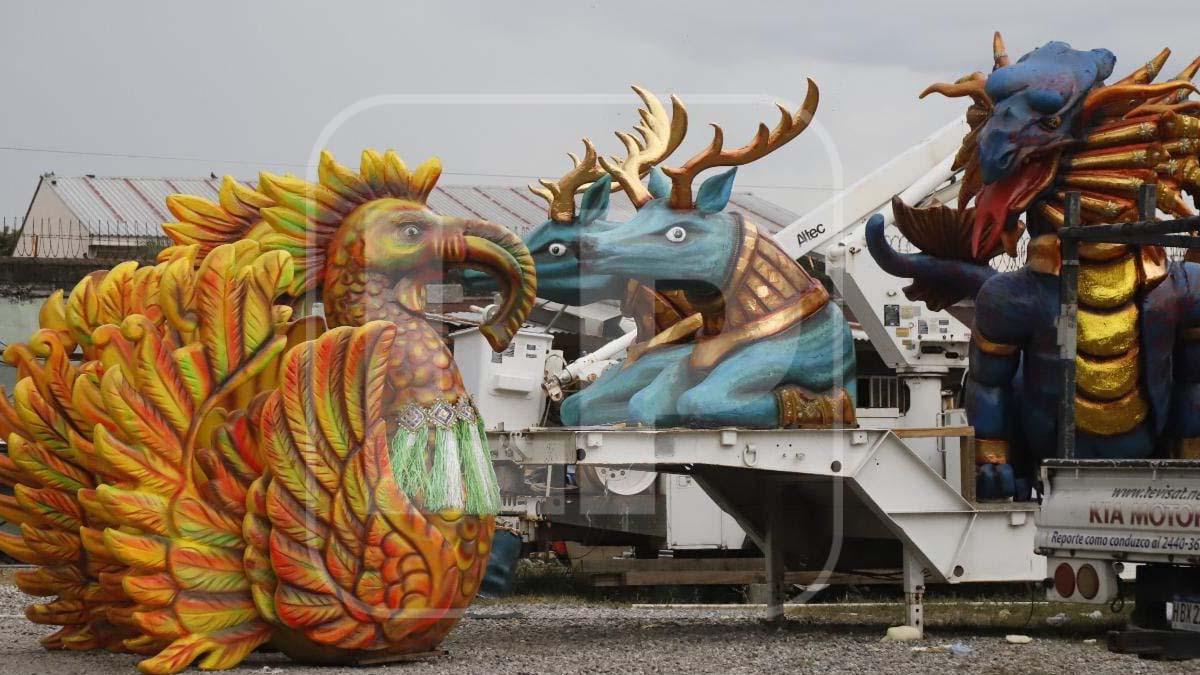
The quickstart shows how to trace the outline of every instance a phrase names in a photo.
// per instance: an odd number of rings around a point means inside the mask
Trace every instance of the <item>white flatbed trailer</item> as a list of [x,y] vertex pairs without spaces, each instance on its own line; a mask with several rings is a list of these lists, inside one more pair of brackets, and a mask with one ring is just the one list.
[[1200,461],[1164,460],[1046,460],[1042,465],[1043,505],[1037,521],[1036,547],[1047,559],[1047,593],[1052,600],[1105,604],[1125,602],[1118,576],[1126,566],[1136,564],[1135,606],[1129,630],[1113,632],[1109,639],[1110,650],[1164,658],[1200,658]]
[[[923,631],[922,600],[926,583],[1039,581],[1044,578],[1044,562],[1033,550],[1036,503],[979,504],[974,501],[973,440],[969,426],[927,429],[805,429],[801,430],[675,429],[656,430],[609,428],[544,429],[490,434],[494,459],[536,464],[624,467],[690,475],[740,525],[765,554],[769,589],[767,615],[771,620],[782,616],[785,595],[784,572],[805,570],[902,569],[909,624]],[[951,450],[922,454],[905,442],[908,437],[962,438]]]

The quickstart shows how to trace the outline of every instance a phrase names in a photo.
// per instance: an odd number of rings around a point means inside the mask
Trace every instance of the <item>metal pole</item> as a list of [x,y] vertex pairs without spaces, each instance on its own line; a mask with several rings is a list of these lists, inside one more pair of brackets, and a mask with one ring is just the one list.
[[[1069,237],[1061,240],[1060,303],[1057,335],[1061,368],[1061,391],[1058,426],[1058,456],[1062,459],[1074,459],[1076,425],[1075,416],[1076,358],[1079,265],[1078,242]],[[1080,193],[1068,192],[1065,201],[1065,227],[1074,227],[1080,225]]]
[[1157,185],[1153,183],[1146,183],[1140,186],[1138,206],[1140,219],[1145,222],[1154,220],[1157,212]]

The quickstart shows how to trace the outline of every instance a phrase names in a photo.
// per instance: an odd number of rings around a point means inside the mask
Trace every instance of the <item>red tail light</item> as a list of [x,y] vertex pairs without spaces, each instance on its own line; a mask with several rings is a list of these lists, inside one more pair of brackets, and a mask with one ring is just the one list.
[[1054,588],[1061,598],[1069,598],[1074,594],[1076,587],[1076,576],[1074,571],[1070,564],[1064,562],[1058,565],[1055,570],[1054,577]]

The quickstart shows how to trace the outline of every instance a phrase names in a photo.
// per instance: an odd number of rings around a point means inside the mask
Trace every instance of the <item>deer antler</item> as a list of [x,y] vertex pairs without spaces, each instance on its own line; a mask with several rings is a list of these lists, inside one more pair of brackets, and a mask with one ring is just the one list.
[[687,111],[677,97],[671,96],[672,110],[669,116],[659,99],[641,87],[634,85],[633,89],[647,107],[638,110],[641,121],[634,127],[641,139],[627,132],[615,132],[626,149],[626,158],[620,165],[616,165],[616,158],[600,158],[600,164],[625,191],[632,203],[639,208],[652,199],[652,195],[640,180],[651,168],[674,152],[682,141],[687,131]]
[[760,123],[753,141],[743,147],[728,151],[723,149],[723,131],[720,126],[714,124],[714,138],[708,147],[690,159],[681,168],[664,167],[664,172],[673,180],[669,206],[676,209],[689,209],[693,207],[692,183],[696,176],[704,170],[720,166],[740,166],[764,157],[796,137],[808,127],[819,103],[819,91],[813,79],[808,79],[808,90],[804,102],[794,114],[780,104],[781,120],[774,130],[769,130],[765,123]]
[[556,181],[545,179],[539,179],[540,187],[530,185],[531,191],[547,200],[549,204],[549,217],[556,222],[571,223],[575,216],[575,194],[605,174],[598,165],[596,150],[591,141],[585,138],[583,142],[585,147],[585,153],[582,160],[573,153],[567,153],[573,163],[573,168]]

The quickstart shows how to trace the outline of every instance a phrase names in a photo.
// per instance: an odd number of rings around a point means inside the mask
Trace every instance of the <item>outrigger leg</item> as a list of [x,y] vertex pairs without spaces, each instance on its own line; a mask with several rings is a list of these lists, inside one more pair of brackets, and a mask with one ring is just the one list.
[[924,571],[923,564],[910,547],[906,545],[903,550],[902,575],[906,609],[906,624],[918,630],[922,639],[924,635],[923,602],[925,588]]

